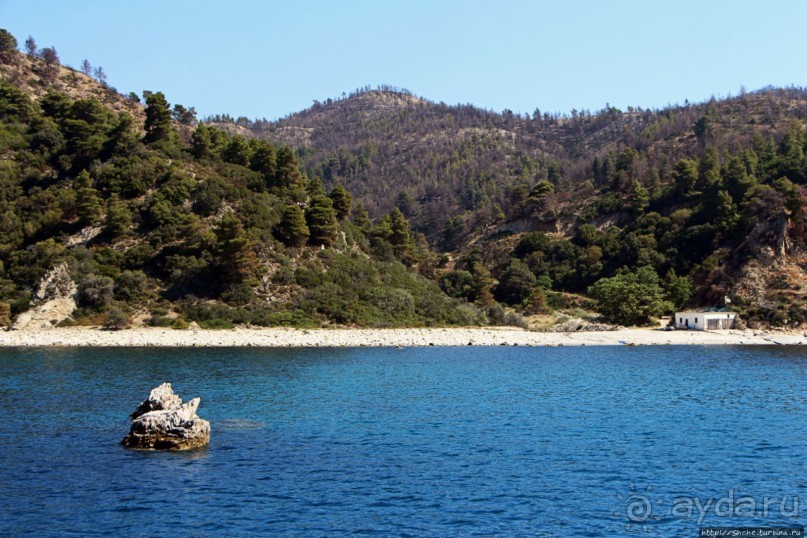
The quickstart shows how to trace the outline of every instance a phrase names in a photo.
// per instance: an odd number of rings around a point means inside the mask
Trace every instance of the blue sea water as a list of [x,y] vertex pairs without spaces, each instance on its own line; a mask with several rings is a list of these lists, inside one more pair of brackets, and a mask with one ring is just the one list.
[[[798,347],[469,348],[392,349],[0,349],[0,536],[229,536],[252,535],[325,536],[696,536],[699,526],[804,526],[807,504],[807,350]],[[118,446],[128,429],[128,415],[154,385],[170,380],[183,399],[202,396],[199,414],[212,422],[212,440],[208,448],[184,453],[135,452]]]

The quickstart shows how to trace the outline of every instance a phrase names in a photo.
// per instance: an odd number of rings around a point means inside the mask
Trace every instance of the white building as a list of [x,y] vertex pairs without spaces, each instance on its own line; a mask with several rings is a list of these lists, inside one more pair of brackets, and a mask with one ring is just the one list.
[[736,313],[727,311],[716,311],[702,310],[700,311],[692,311],[676,312],[674,320],[676,329],[708,330],[731,329],[735,328]]

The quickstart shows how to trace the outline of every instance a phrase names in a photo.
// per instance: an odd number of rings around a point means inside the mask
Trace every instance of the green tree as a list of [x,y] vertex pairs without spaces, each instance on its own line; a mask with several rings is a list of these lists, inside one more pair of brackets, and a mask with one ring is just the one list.
[[84,169],[77,177],[75,181],[76,199],[76,210],[80,224],[85,226],[92,225],[98,222],[101,216],[102,208],[98,192],[93,186],[89,173]]
[[588,295],[597,302],[597,310],[609,320],[622,325],[651,325],[651,318],[673,310],[673,305],[665,299],[663,290],[659,284],[658,276],[651,266],[640,267],[636,272],[601,279],[588,288]]
[[4,29],[0,29],[0,62],[8,64],[12,62],[17,49],[18,44],[16,38],[11,33]]
[[246,235],[241,222],[232,211],[227,211],[222,217],[215,231],[216,239],[216,266],[219,271],[218,276],[221,282],[227,284],[237,284],[241,283],[254,284],[260,264],[254,251],[254,243]]
[[277,171],[274,185],[283,188],[288,188],[304,186],[305,181],[303,176],[299,169],[299,162],[293,150],[287,146],[282,146],[277,152]]
[[786,208],[794,215],[800,210],[804,202],[804,198],[799,187],[792,182],[787,177],[783,177],[776,180],[772,184],[773,188],[784,196]]
[[361,201],[359,201],[353,213],[353,223],[363,231],[365,232],[369,231],[372,226],[372,223],[369,217],[369,215]]
[[212,147],[213,147],[211,138],[210,129],[204,123],[200,123],[193,133],[191,140],[191,154],[198,159],[203,159],[213,157]]
[[732,236],[740,220],[740,216],[737,207],[729,193],[724,190],[720,190],[717,194],[715,203],[714,214],[714,222],[719,232],[725,237]]
[[719,156],[716,150],[712,148],[708,148],[700,162],[698,168],[698,180],[696,185],[699,190],[705,193],[714,194],[722,185],[722,178],[721,174]]
[[250,163],[250,168],[255,171],[263,175],[266,187],[271,187],[277,173],[277,154],[274,146],[268,142],[255,139],[252,141],[253,147]]
[[310,231],[310,241],[315,244],[330,246],[335,242],[337,236],[338,226],[336,216],[331,199],[323,195],[316,195],[311,198],[309,205],[305,213],[306,223]]
[[350,216],[352,208],[352,198],[349,192],[339,183],[331,192],[329,195],[332,201],[334,209],[336,212],[339,220],[345,220]]
[[693,289],[691,280],[687,277],[677,277],[674,270],[670,269],[665,277],[664,287],[666,288],[666,299],[672,303],[676,310],[681,310],[688,304],[693,295]]
[[803,182],[805,178],[805,156],[804,151],[805,139],[804,130],[800,122],[794,122],[790,127],[783,138],[779,146],[775,162],[776,176],[784,176],[797,183]]
[[677,192],[682,195],[691,193],[698,179],[698,167],[696,162],[688,159],[683,159],[677,163],[672,174]]
[[412,238],[409,224],[407,220],[398,208],[394,208],[388,215],[389,219],[390,234],[388,240],[393,247],[396,257],[410,264],[413,260],[409,259],[411,254],[412,246]]
[[632,213],[636,216],[642,215],[649,205],[650,199],[648,191],[636,179],[632,183],[629,198],[630,206]]
[[105,223],[107,233],[113,238],[118,238],[127,235],[132,222],[132,214],[126,203],[120,200],[117,194],[112,194],[108,202]]
[[521,303],[527,299],[531,294],[537,283],[537,280],[535,276],[524,263],[519,260],[513,259],[500,277],[499,283],[496,287],[494,296],[498,300],[512,305]]
[[288,246],[295,247],[301,247],[305,245],[310,234],[310,230],[306,224],[305,214],[299,206],[294,205],[288,205],[284,208],[281,220],[275,228],[275,236],[281,241]]
[[225,147],[221,155],[223,160],[230,163],[242,166],[247,166],[250,164],[251,152],[251,148],[244,137],[235,135]]
[[144,92],[146,106],[145,133],[144,142],[150,143],[169,140],[172,132],[171,122],[172,116],[170,105],[162,92]]
[[553,194],[555,190],[555,186],[549,181],[545,180],[541,180],[535,185],[530,193],[530,197],[539,200],[544,198],[551,194]]
[[757,183],[756,178],[748,172],[748,167],[741,156],[737,155],[732,155],[725,164],[725,168],[723,175],[727,189],[735,202],[741,202],[746,192]]
[[476,284],[474,277],[470,272],[462,270],[454,270],[446,273],[441,276],[439,280],[439,284],[444,293],[451,297],[465,299],[472,302],[475,298]]

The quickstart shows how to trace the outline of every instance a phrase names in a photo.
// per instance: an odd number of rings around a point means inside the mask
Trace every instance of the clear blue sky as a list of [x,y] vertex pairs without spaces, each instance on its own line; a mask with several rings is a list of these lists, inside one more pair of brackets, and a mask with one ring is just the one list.
[[55,46],[65,64],[78,67],[84,58],[106,70],[110,84],[122,92],[163,91],[171,102],[196,107],[201,115],[220,113],[274,119],[368,84],[385,83],[408,88],[422,97],[451,104],[469,103],[499,111],[508,108],[516,112],[596,110],[606,105],[656,107],[737,93],[742,85],[751,90],[768,85],[807,85],[807,0],[544,1],[412,0],[192,0],[0,0],[0,25],[13,33],[21,44],[31,34],[39,47]]

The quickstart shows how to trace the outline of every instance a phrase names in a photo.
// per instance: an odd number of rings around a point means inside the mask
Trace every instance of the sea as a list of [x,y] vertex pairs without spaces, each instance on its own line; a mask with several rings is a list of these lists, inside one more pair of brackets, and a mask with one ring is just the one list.
[[[1,348],[0,353],[0,536],[540,536],[555,537],[698,536],[699,528],[799,528],[807,522],[807,347],[503,347],[489,347],[264,349],[130,348]],[[128,416],[153,387],[167,380],[184,400],[201,396],[200,416],[211,421],[211,445],[189,452],[128,451],[119,444],[131,424]]]

